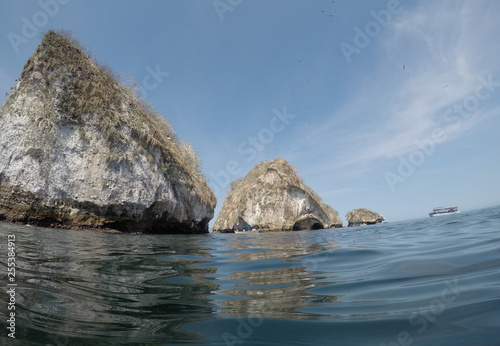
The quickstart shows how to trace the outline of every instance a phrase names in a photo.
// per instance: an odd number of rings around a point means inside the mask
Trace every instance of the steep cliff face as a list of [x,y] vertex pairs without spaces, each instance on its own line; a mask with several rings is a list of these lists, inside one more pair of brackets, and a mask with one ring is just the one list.
[[383,216],[365,208],[361,208],[355,210],[349,211],[346,216],[348,223],[348,227],[357,226],[355,225],[374,224],[379,223],[385,220],[384,216]]
[[226,197],[223,206],[213,227],[213,232],[232,232],[235,224],[241,219],[249,225],[264,231],[282,231],[342,227],[342,223],[334,209],[322,202],[319,196],[303,183],[295,168],[281,158],[271,161],[263,162],[250,171],[243,180],[233,183],[232,189]]
[[0,112],[0,219],[13,222],[25,222],[56,227],[103,229],[126,231],[170,233],[208,232],[208,222],[213,216],[215,197],[200,172],[198,156],[189,145],[180,143],[165,118],[140,101],[134,92],[120,84],[76,45],[57,33],[51,31],[45,35],[37,50],[24,67],[19,80],[6,100]]

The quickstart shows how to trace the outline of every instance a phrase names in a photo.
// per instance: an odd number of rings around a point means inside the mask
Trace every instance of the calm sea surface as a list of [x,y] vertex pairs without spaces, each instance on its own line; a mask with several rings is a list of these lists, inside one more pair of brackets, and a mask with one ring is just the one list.
[[[0,275],[2,282],[0,293],[0,343],[14,345],[162,345],[181,344],[216,345],[500,345],[500,206],[446,216],[342,229],[278,233],[182,235],[131,235],[48,229],[0,223]],[[10,318],[7,267],[8,260],[7,243],[9,234],[15,234],[15,339],[9,338],[6,320]]]

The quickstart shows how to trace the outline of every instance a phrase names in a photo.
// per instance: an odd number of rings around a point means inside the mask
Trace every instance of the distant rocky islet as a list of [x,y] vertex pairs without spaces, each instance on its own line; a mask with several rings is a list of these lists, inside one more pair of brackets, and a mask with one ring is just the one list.
[[[166,118],[141,101],[134,91],[118,82],[109,69],[94,62],[79,43],[70,35],[48,31],[33,56],[26,63],[19,78],[0,111],[0,221],[31,224],[50,227],[108,231],[150,233],[206,233],[216,205],[216,199],[200,171],[198,154],[188,145],[177,138]],[[304,184],[295,167],[281,158],[260,163],[243,179],[233,183],[213,227],[214,232],[234,232],[240,223],[264,231],[291,231],[343,227],[337,211],[325,204],[313,190]],[[376,223],[380,218],[380,214],[360,210],[347,213],[348,225]]]
[[238,220],[241,219],[250,226],[261,231],[283,231],[342,227],[342,222],[338,217],[338,212],[322,202],[320,198],[312,189],[305,185],[298,175],[296,168],[291,165],[283,159],[279,158],[275,160],[262,162],[249,172],[245,178],[233,184],[232,190],[228,193],[217,219],[213,227],[213,232],[233,232]]
[[346,216],[348,223],[348,227],[366,225],[370,225],[380,223],[386,221],[384,216],[376,213],[366,208],[359,208],[361,209],[356,209],[348,212]]

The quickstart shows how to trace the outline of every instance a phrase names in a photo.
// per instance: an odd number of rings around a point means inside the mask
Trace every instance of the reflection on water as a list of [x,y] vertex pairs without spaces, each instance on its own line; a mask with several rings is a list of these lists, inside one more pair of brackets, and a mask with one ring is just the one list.
[[[309,269],[308,264],[313,265],[320,258],[315,254],[324,253],[338,247],[336,241],[327,234],[319,235],[315,238],[316,243],[311,243],[310,234],[302,232],[290,237],[290,233],[280,233],[233,235],[227,235],[228,239],[227,249],[223,254],[235,256],[233,260],[228,262],[228,267],[233,271],[224,276],[220,272],[218,278],[223,281],[218,293],[226,295],[226,299],[219,301],[218,311],[226,316],[238,316],[247,314],[263,316],[267,318],[283,318],[306,319],[312,318],[311,314],[300,312],[301,308],[312,306],[317,302],[317,297],[306,292],[319,285],[317,276],[313,278],[314,272]],[[311,255],[309,259],[299,259],[299,257]],[[336,297],[328,297],[328,301],[335,301]],[[242,299],[233,299],[238,296]]]
[[[500,300],[498,274],[500,266],[500,209],[496,207],[473,213],[458,214],[446,219],[427,219],[346,229],[280,233],[182,235],[149,235],[107,234],[25,227],[0,223],[0,239],[6,240],[8,234],[16,234],[16,293],[16,344],[3,333],[0,338],[4,344],[55,345],[144,344],[278,345],[331,344],[375,344],[397,342],[399,337],[406,337],[414,345],[441,344],[459,341],[465,344],[488,344],[488,340],[498,340]],[[6,288],[0,291],[0,320],[8,316]],[[6,283],[6,259],[0,262],[0,276]],[[1,253],[6,254],[6,241],[0,241]]]
[[[17,233],[18,292],[17,296],[18,334],[29,340],[37,340],[40,344],[51,343],[56,339],[70,345],[88,340],[133,340],[137,342],[168,342],[172,340],[192,340],[194,336],[177,328],[184,323],[204,319],[213,312],[207,296],[219,288],[204,276],[213,273],[216,269],[198,269],[196,265],[207,262],[202,258],[210,257],[203,245],[203,238],[171,236],[164,244],[151,236],[117,235],[22,227],[2,224],[2,234]],[[6,266],[2,262],[1,273],[6,273]],[[6,306],[0,306],[2,314],[6,314]],[[182,258],[167,257],[182,254]],[[190,278],[183,282],[182,277]]]

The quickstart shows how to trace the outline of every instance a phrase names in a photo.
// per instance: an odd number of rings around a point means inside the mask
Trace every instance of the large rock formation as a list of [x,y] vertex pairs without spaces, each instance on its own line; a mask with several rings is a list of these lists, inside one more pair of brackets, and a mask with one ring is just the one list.
[[134,91],[122,85],[104,68],[97,65],[77,42],[50,30],[43,38],[37,50],[24,67],[19,80],[6,100],[0,112],[0,220],[23,222],[55,227],[167,233],[208,232],[208,223],[213,216],[215,197],[200,172],[198,156],[189,145],[179,142],[166,119],[140,100]]
[[318,195],[303,183],[302,179],[297,174],[296,168],[280,158],[275,160],[263,162],[251,170],[244,179],[233,183],[232,189],[226,197],[223,206],[213,227],[213,232],[233,232],[236,223],[243,221],[254,228],[258,228],[262,231],[282,231],[342,227],[342,223],[334,209],[323,203]]
[[346,214],[346,216],[348,223],[348,227],[360,225],[364,225],[373,224],[379,223],[385,221],[384,216],[376,213],[368,209],[364,208],[354,210],[350,211]]

